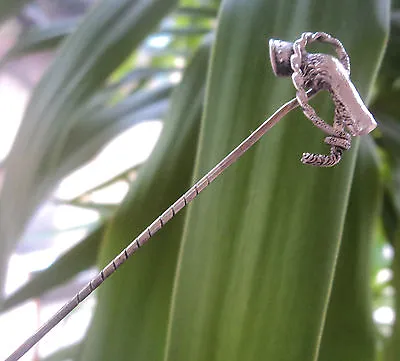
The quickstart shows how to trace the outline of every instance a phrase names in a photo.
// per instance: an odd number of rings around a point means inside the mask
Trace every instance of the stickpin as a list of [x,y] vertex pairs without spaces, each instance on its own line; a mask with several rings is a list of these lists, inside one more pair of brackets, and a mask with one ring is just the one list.
[[[304,153],[300,161],[305,164],[321,167],[331,167],[340,162],[343,152],[351,148],[351,136],[358,136],[368,134],[377,126],[373,117],[364,104],[349,77],[350,71],[350,63],[348,55],[340,41],[326,33],[320,32],[313,33],[307,32],[302,34],[300,38],[293,43],[273,39],[269,40],[270,59],[274,73],[278,76],[291,76],[296,90],[296,97],[282,106],[271,116],[267,119],[249,136],[215,166],[165,211],[118,255],[94,278],[4,361],[17,361],[47,334],[54,327],[98,287],[159,230],[211,183],[226,169],[237,160],[250,148],[269,130],[291,111],[300,106],[305,116],[317,127],[327,134],[324,142],[330,146],[330,155]],[[308,104],[308,100],[321,90],[326,90],[331,94],[335,107],[333,126],[328,124],[318,116],[313,108]],[[339,58],[325,54],[315,53],[307,53],[305,47],[310,43],[316,41],[323,42],[333,45]]]

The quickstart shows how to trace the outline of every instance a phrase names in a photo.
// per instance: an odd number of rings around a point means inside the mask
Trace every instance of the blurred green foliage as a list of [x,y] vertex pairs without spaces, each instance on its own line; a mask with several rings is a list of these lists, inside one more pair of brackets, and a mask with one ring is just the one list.
[[[7,299],[0,300],[2,312],[30,298],[36,298],[93,265],[104,266],[123,247],[265,118],[295,94],[289,79],[275,79],[268,63],[267,39],[293,40],[304,31],[325,31],[340,39],[351,56],[352,79],[364,99],[368,100],[380,126],[374,134],[355,142],[340,165],[330,170],[301,166],[297,156],[304,151],[325,152],[320,133],[297,111],[288,116],[209,189],[99,290],[96,310],[88,333],[80,345],[60,352],[51,359],[98,360],[174,360],[243,360],[396,361],[400,354],[400,321],[396,321],[388,334],[372,321],[373,309],[388,304],[400,313],[400,302],[388,290],[400,291],[399,221],[400,217],[400,111],[397,103],[400,87],[400,8],[386,0],[242,1],[102,0],[80,19],[52,23],[24,32],[13,49],[0,62],[1,67],[14,58],[42,50],[55,50],[56,58],[33,93],[13,148],[4,165],[6,175],[0,195],[0,288],[4,286],[7,262],[28,222],[41,204],[50,197],[59,181],[92,158],[108,142],[130,126],[160,117],[165,125],[153,154],[140,168],[124,201],[115,210],[102,207],[102,223],[88,237]],[[0,1],[1,21],[16,12],[25,2]],[[314,100],[324,119],[331,118],[332,104],[321,96]],[[376,282],[376,276],[381,269],[392,268],[393,278],[383,285]],[[184,73],[181,83],[153,84],[175,72]],[[167,35],[169,44],[159,49],[151,48],[148,39]],[[389,243],[395,252],[392,264],[383,258],[382,249]],[[143,52],[149,57],[146,65],[140,61]],[[184,69],[177,67],[176,59],[183,59]],[[86,205],[77,197],[73,205]]]

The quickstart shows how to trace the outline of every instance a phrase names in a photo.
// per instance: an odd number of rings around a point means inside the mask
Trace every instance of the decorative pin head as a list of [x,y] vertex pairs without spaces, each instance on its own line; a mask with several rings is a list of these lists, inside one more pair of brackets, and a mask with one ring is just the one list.
[[293,43],[274,39],[270,39],[269,42],[270,59],[273,70],[276,76],[285,77],[291,76],[293,72],[290,62],[291,55],[294,53],[293,48]]
[[[293,43],[271,39],[269,43],[271,65],[276,76],[290,76],[297,91],[296,97],[306,117],[310,119],[313,124],[329,135],[324,142],[332,147],[329,155],[323,155],[304,153],[301,159],[302,163],[316,166],[329,167],[338,163],[341,159],[343,151],[351,148],[351,136],[358,136],[367,134],[373,130],[377,125],[372,115],[366,107],[349,77],[350,73],[350,60],[341,42],[330,35],[322,32],[312,33],[308,32],[302,34],[300,38]],[[308,103],[308,98],[306,94],[306,89],[311,89],[315,91],[326,90],[330,92],[335,106],[334,122],[332,126],[328,124],[318,116],[313,108]],[[306,52],[305,46],[314,41],[329,43],[335,47],[338,58],[325,54],[311,54]]]

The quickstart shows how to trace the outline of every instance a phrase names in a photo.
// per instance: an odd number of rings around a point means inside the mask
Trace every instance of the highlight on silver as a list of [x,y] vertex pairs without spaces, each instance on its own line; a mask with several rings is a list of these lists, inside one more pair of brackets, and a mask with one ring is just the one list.
[[[326,144],[330,145],[330,154],[326,155],[307,153],[303,153],[301,162],[305,164],[322,167],[331,167],[340,162],[343,152],[351,148],[351,136],[358,136],[367,134],[373,130],[377,125],[372,115],[368,110],[350,79],[350,59],[342,44],[339,40],[324,32],[305,32],[293,43],[271,39],[269,43],[271,65],[276,76],[290,76],[296,89],[296,98],[305,116],[317,127],[328,135],[324,140]],[[335,108],[333,124],[329,124],[319,117],[314,109],[308,102],[307,89],[311,89],[316,92],[326,89],[331,95]],[[315,41],[324,42],[333,46],[337,54],[337,58],[328,54],[314,53],[307,53],[306,46]]]

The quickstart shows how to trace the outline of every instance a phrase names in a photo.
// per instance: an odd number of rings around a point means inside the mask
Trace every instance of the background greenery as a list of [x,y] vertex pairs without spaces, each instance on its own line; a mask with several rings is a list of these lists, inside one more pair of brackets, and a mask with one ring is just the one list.
[[[400,290],[399,218],[400,214],[400,111],[398,105],[400,90],[400,4],[379,0],[304,0],[290,1],[250,0],[196,1],[158,0],[102,0],[81,18],[29,30],[3,59],[2,64],[20,55],[54,48],[57,55],[32,96],[14,144],[4,166],[6,175],[0,196],[0,288],[4,286],[7,262],[29,220],[67,174],[90,160],[112,138],[134,124],[159,117],[165,122],[162,134],[150,158],[140,169],[123,203],[111,214],[99,205],[103,222],[85,239],[15,293],[0,303],[3,312],[32,297],[38,297],[96,263],[101,267],[190,186],[272,112],[295,94],[289,79],[275,79],[269,66],[267,42],[271,37],[294,41],[303,31],[325,31],[339,38],[351,56],[352,80],[380,123],[373,135],[357,139],[338,167],[327,169],[305,167],[298,161],[302,151],[325,152],[321,133],[297,111],[287,117],[168,226],[98,291],[96,310],[89,330],[82,344],[62,351],[52,359],[97,360],[311,360],[392,361],[400,359],[400,321],[394,323],[392,332],[384,332],[372,323],[372,311],[378,305],[389,304],[397,311],[400,305],[386,290]],[[168,34],[172,40],[167,48],[153,54],[148,67],[138,67],[138,55],[145,45],[145,40],[156,34]],[[155,77],[174,70],[174,58],[184,56],[188,64],[179,85],[148,86]],[[393,278],[384,285],[376,283],[375,276],[384,265],[380,252],[385,243],[390,243],[396,252],[392,264]],[[1,20],[15,14],[28,1],[1,1]],[[325,97],[317,97],[314,102],[325,119],[332,117],[332,103]]]

